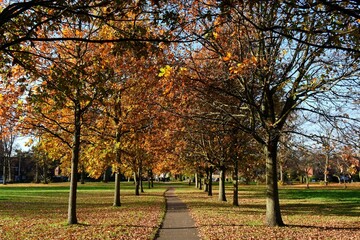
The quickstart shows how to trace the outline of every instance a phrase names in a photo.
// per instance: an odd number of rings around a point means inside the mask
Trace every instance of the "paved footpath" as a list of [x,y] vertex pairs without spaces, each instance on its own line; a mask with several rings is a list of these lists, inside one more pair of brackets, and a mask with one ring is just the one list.
[[174,188],[170,188],[166,191],[165,196],[167,204],[167,209],[163,223],[158,234],[157,240],[199,240],[197,229],[194,222],[189,213],[189,211],[184,203],[178,198],[174,192],[175,190]]

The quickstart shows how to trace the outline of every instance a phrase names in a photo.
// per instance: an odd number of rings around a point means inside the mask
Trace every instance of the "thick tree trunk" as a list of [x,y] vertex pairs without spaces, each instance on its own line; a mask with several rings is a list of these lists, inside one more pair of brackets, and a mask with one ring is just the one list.
[[270,136],[269,141],[264,147],[264,153],[266,160],[266,221],[267,225],[272,227],[275,226],[284,226],[281,215],[280,208],[278,188],[277,177],[277,153],[278,137],[274,136]]
[[223,165],[221,166],[220,167],[220,171],[219,188],[219,193],[218,200],[221,201],[227,201],[226,196],[225,185],[226,173],[226,169],[224,165]]
[[209,171],[208,186],[208,196],[212,196],[213,195],[212,188],[212,181],[213,167],[211,166],[209,167]]
[[234,163],[233,181],[233,201],[232,205],[235,206],[239,206],[238,193],[238,162],[236,159]]
[[81,116],[79,103],[76,107],[75,114],[75,127],[73,144],[72,151],[71,167],[70,186],[69,200],[68,207],[68,224],[77,224],[76,208],[77,192],[77,180],[79,159],[80,149],[81,126]]
[[135,172],[134,175],[135,191],[135,195],[138,196],[140,195],[140,183],[139,176],[137,172]]
[[115,207],[121,206],[120,189],[120,183],[121,175],[118,170],[117,172],[116,170],[115,175],[115,184],[114,195],[114,199],[113,206],[117,206]]

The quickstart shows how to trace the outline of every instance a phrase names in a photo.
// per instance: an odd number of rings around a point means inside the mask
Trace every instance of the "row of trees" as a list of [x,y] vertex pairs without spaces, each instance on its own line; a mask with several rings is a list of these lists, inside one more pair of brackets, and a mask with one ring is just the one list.
[[[128,169],[134,171],[138,183],[144,171],[191,171],[208,174],[208,190],[211,194],[211,176],[214,167],[221,171],[219,200],[225,200],[224,183],[226,170],[233,169],[236,181],[240,171],[255,172],[261,160],[266,166],[266,221],[269,226],[282,226],[278,189],[279,142],[292,134],[300,134],[321,141],[321,137],[310,131],[302,131],[296,126],[300,120],[311,120],[317,115],[337,127],[338,133],[358,139],[358,115],[349,108],[358,109],[359,89],[359,4],[355,1],[260,1],[94,1],[34,1],[23,2],[1,2],[0,25],[3,38],[0,42],[1,60],[1,101],[5,103],[0,112],[3,127],[10,121],[25,133],[33,133],[38,140],[37,148],[50,159],[62,161],[63,167],[69,167],[71,183],[69,198],[68,224],[77,224],[76,209],[77,174],[82,171],[98,177],[111,165],[116,177],[115,183],[114,206],[120,206],[120,173]],[[234,180],[234,203],[237,203],[237,184]]]

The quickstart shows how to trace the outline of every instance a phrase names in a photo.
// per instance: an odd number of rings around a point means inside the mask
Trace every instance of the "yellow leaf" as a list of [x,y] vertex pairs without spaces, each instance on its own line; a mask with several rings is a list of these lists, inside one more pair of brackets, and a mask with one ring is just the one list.
[[230,60],[232,55],[230,55],[232,54],[228,52],[226,56],[224,57],[223,58],[224,61],[229,61]]
[[167,65],[163,68],[160,68],[160,73],[157,75],[160,77],[169,77],[171,73],[172,68],[170,67],[172,66]]

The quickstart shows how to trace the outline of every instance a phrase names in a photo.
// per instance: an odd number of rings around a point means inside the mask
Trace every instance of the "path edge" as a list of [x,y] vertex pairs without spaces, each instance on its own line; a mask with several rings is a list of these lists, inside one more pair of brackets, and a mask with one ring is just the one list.
[[158,238],[159,238],[159,234],[161,229],[163,226],[166,214],[168,210],[167,201],[168,201],[166,197],[166,193],[172,188],[170,187],[168,187],[164,192],[163,194],[165,206],[164,212],[161,218],[161,221],[159,225],[158,224],[158,228],[153,236],[152,240],[154,240]]

